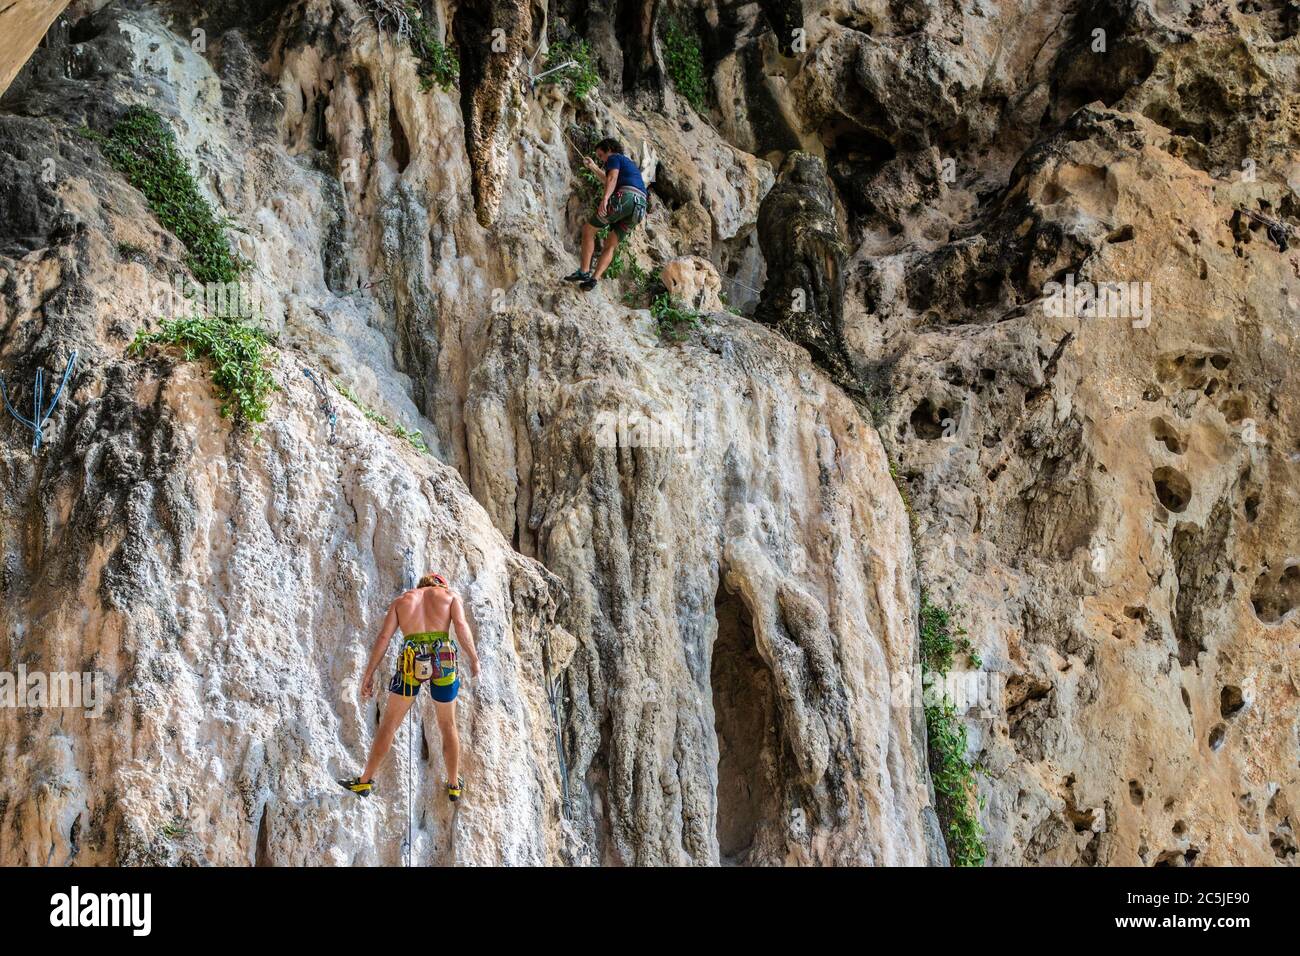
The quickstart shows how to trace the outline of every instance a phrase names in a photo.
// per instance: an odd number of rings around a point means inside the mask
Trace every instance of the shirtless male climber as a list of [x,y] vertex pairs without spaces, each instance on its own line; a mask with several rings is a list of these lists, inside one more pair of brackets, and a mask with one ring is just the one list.
[[[595,150],[598,163],[583,155],[583,163],[601,180],[603,191],[596,209],[583,227],[578,271],[564,277],[565,281],[576,282],[583,291],[591,291],[610,265],[617,247],[645,217],[647,210],[647,195],[645,183],[636,164],[624,154],[621,144],[613,138],[605,138],[598,143]],[[608,233],[594,271],[590,271],[597,231],[607,228]]]
[[[374,695],[374,678],[396,628],[405,636],[396,671],[390,683],[388,702],[366,765],[359,777],[338,781],[347,790],[366,797],[376,789],[372,779],[390,749],[398,728],[425,683],[434,702],[448,777],[447,793],[452,802],[459,800],[465,783],[458,773],[459,745],[455,716],[456,700],[460,684],[458,669],[458,641],[462,645],[474,679],[479,677],[480,664],[460,597],[449,589],[445,577],[431,573],[421,578],[416,589],[407,591],[391,603],[374,644],[361,686],[362,701]],[[448,624],[455,626],[455,637],[449,636]]]

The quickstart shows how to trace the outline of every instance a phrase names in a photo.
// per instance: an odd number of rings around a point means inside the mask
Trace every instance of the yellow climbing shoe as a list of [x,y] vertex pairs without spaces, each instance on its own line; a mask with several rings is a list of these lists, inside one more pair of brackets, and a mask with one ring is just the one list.
[[362,796],[369,796],[376,788],[373,781],[362,782],[359,777],[345,779],[339,779],[337,782],[344,788],[355,794]]
[[455,785],[449,784],[447,789],[448,793],[448,797],[451,802],[456,802],[460,799],[462,791],[464,787],[464,782],[463,777],[458,777],[458,781]]

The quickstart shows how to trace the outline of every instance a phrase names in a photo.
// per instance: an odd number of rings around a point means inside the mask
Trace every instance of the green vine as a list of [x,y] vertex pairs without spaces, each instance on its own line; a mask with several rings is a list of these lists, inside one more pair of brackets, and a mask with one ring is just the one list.
[[987,854],[977,811],[982,808],[975,784],[975,769],[966,759],[967,733],[953,702],[945,692],[938,696],[932,688],[941,682],[951,668],[956,653],[966,654],[977,668],[981,664],[965,631],[954,619],[950,610],[931,603],[928,593],[922,589],[920,634],[923,681],[926,693],[924,708],[928,731],[929,765],[935,791],[937,812],[944,830],[951,862],[957,866],[982,866]]
[[667,16],[664,20],[661,35],[666,70],[675,90],[689,102],[698,112],[705,112],[709,85],[705,75],[700,37],[695,29],[680,11]]
[[206,360],[210,366],[213,385],[221,404],[221,415],[234,417],[237,423],[258,423],[265,420],[269,395],[278,388],[271,375],[266,347],[270,341],[268,333],[258,326],[225,318],[197,314],[188,318],[163,321],[161,329],[155,332],[139,331],[130,348],[131,354],[140,355],[150,344],[180,348],[185,361]]
[[186,264],[199,282],[230,282],[236,279],[244,265],[232,252],[225,233],[225,221],[217,216],[212,206],[204,197],[177,146],[174,132],[158,113],[145,107],[134,106],[129,108],[107,135],[86,130],[85,134],[97,143],[106,157],[144,196],[159,222],[183,243],[187,251]]

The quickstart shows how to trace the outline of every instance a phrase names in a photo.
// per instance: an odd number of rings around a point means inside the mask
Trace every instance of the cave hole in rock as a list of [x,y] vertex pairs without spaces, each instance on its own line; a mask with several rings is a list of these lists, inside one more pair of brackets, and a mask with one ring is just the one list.
[[877,174],[896,156],[896,149],[889,141],[853,124],[843,123],[822,131],[822,138],[826,146],[827,169],[831,179],[851,211],[858,214],[869,214],[876,211],[872,183]]
[[1158,500],[1169,512],[1180,513],[1184,511],[1191,499],[1192,491],[1190,482],[1181,472],[1169,467],[1159,467],[1153,473],[1152,478]]
[[1211,730],[1208,739],[1208,743],[1212,751],[1218,751],[1222,746],[1226,738],[1226,726],[1222,723],[1217,723]]
[[919,438],[926,440],[935,440],[945,436],[945,429],[952,429],[954,425],[953,416],[948,408],[937,405],[928,398],[924,398],[916,407],[909,418],[914,434]]
[[1262,623],[1273,624],[1278,623],[1300,604],[1300,564],[1290,564],[1277,576],[1266,569],[1258,576],[1251,594],[1251,602],[1256,616]]
[[426,763],[430,762],[431,755],[427,733],[421,724],[421,760]]
[[313,108],[313,116],[312,137],[314,146],[319,149],[326,149],[330,142],[327,113],[330,102],[328,91],[316,97]]
[[389,124],[392,142],[393,159],[399,174],[405,171],[409,165],[411,158],[410,144],[394,105],[390,100]]
[[1132,241],[1135,237],[1135,231],[1133,225],[1126,225],[1110,233],[1106,238],[1106,242],[1110,244],[1119,244]]
[[730,594],[721,582],[715,600],[717,635],[712,652],[711,675],[718,752],[716,825],[721,863],[744,864],[763,824],[776,821],[780,813],[780,799],[776,785],[781,749],[777,701],[773,676],[758,652],[750,613],[739,595]]
[[[98,13],[83,17],[70,27],[68,35],[69,43],[73,45],[85,43],[102,35],[108,29],[108,18],[111,13],[102,16]],[[43,47],[49,34],[40,41]]]
[[616,0],[614,7],[614,21],[615,31],[623,51],[623,64],[622,87],[625,94],[656,87],[662,80],[654,58],[654,39],[650,27],[658,18],[648,14],[654,9],[644,0]]
[[259,824],[255,852],[255,867],[268,867],[273,865],[270,859],[268,813],[269,804],[264,804]]
[[1135,806],[1140,806],[1144,803],[1145,797],[1145,792],[1143,787],[1139,781],[1135,780],[1129,780],[1129,793],[1131,802]]
[[1181,455],[1185,450],[1185,442],[1173,425],[1164,419],[1154,419],[1151,424],[1153,436],[1165,446],[1171,453]]
[[1234,716],[1244,708],[1245,701],[1240,687],[1232,685],[1225,685],[1220,691],[1220,714],[1226,719]]

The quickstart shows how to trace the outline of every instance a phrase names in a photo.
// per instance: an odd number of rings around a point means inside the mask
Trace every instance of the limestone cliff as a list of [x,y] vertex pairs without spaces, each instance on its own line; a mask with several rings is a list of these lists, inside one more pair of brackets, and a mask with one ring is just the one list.
[[[1229,4],[826,2],[698,5],[317,0],[200,3],[98,0],[71,5],[0,102],[0,375],[27,402],[35,369],[77,364],[39,453],[12,419],[0,426],[0,671],[98,672],[109,691],[102,716],[55,708],[0,708],[0,863],[397,864],[413,778],[414,862],[577,864],[944,864],[950,858],[930,776],[922,682],[922,588],[967,627],[974,646],[960,663],[982,695],[963,716],[992,864],[1295,863],[1298,725],[1294,313],[1300,258],[1268,238],[1268,223],[1295,215],[1295,18]],[[270,341],[266,420],[241,423],[221,415],[210,362],[175,349],[130,347],[177,309],[159,290],[195,270],[195,251],[112,159],[104,138],[138,106],[157,112],[218,217]],[[465,597],[485,662],[459,707],[469,793],[454,815],[443,798],[432,713],[398,743],[368,802],[341,793],[331,780],[360,766],[379,714],[356,687],[381,612],[417,571],[442,568]],[[588,207],[569,138],[615,133],[654,182],[651,211],[613,277],[587,295],[563,283]],[[1135,314],[1080,315],[1045,301],[1064,283],[1133,283]],[[583,99],[543,72],[549,45],[584,40],[601,87]],[[647,268],[689,255],[663,281],[708,313],[666,312]],[[701,95],[680,70],[681,35],[698,38]]]

